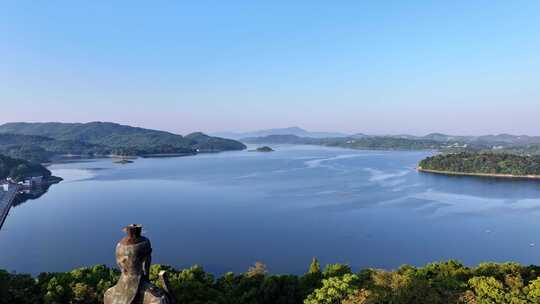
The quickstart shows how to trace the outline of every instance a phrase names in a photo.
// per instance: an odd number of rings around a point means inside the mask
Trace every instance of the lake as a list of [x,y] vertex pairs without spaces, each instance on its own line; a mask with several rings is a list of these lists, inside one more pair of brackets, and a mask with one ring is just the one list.
[[277,152],[261,153],[242,151],[174,158],[140,159],[131,164],[115,164],[109,159],[57,164],[50,167],[54,174],[63,177],[64,181],[51,187],[44,196],[13,207],[0,233],[0,269],[34,274],[44,271],[64,271],[96,264],[114,265],[114,245],[123,235],[121,228],[131,223],[141,223],[154,248],[153,262],[182,267],[199,264],[209,271],[219,274],[228,271],[243,272],[256,261],[263,261],[272,273],[304,273],[315,255],[323,263],[349,263],[355,270],[366,267],[393,269],[403,264],[422,265],[433,261],[457,259],[469,265],[485,261],[511,261],[540,264],[540,182],[443,176],[415,172],[415,165],[431,152],[363,151],[321,147],[284,145],[273,147]]

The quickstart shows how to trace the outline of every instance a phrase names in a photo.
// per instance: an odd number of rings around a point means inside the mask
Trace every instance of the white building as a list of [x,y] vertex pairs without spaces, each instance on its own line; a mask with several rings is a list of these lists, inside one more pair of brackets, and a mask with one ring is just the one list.
[[7,182],[2,184],[2,190],[6,192],[10,191],[14,186],[15,188],[15,185],[11,183]]
[[43,182],[43,176],[36,176],[32,177],[29,177],[24,180],[25,181],[21,181],[17,184],[19,184],[25,187],[31,187],[40,186]]

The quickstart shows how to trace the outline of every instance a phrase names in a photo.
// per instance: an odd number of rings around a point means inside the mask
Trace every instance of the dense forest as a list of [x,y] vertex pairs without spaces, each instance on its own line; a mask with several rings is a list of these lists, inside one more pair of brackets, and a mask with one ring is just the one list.
[[[540,303],[540,266],[523,266],[513,263],[498,264],[486,263],[473,268],[467,267],[456,261],[452,261],[429,264],[420,268],[409,266],[403,266],[394,271],[367,269],[354,273],[348,265],[332,264],[322,269],[315,258],[304,275],[270,275],[263,263],[257,263],[246,272],[241,274],[227,273],[217,278],[199,266],[194,266],[188,269],[178,270],[166,266],[152,265],[149,278],[158,286],[158,271],[167,270],[171,288],[177,303],[201,304],[205,303],[226,304],[428,304],[517,304]],[[100,265],[88,268],[82,268],[63,273],[43,273],[35,277],[22,274],[13,274],[0,270],[0,304],[79,303],[83,304],[102,303],[104,292],[116,283],[120,273],[116,270]]]
[[419,165],[422,169],[442,171],[462,173],[502,174],[515,175],[540,175],[540,156],[528,156],[505,153],[473,153],[463,152],[459,153],[442,154],[427,158],[421,161]]
[[215,152],[231,150],[242,150],[247,147],[239,142],[232,140],[215,137],[211,137],[199,132],[183,136],[167,132],[140,128],[104,122],[82,123],[9,123],[0,126],[0,153],[16,158],[19,158],[35,162],[46,162],[58,155],[74,155],[86,157],[113,155],[137,155],[142,156],[152,154],[194,154],[198,152]]
[[69,154],[85,156],[102,155],[110,154],[114,150],[109,147],[77,141],[69,140],[57,140],[42,136],[25,135],[4,133],[0,133],[0,153],[12,157],[27,160],[32,162],[41,163],[47,162],[56,155],[65,155]]
[[0,179],[5,179],[9,177],[17,181],[24,179],[25,177],[34,176],[42,176],[46,178],[51,177],[51,172],[43,166],[39,164],[29,162],[24,160],[19,159],[15,159],[6,156],[0,155]]

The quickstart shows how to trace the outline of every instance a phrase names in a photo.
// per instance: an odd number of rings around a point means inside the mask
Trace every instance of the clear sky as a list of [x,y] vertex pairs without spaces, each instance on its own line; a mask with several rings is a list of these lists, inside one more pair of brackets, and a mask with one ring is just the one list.
[[404,133],[423,134],[435,131],[456,134],[514,133],[540,135],[540,1],[469,1],[251,1],[14,1],[0,1],[0,123],[11,121],[62,121],[66,122],[111,121],[183,133],[194,131],[240,131],[297,125],[311,130],[373,133]]

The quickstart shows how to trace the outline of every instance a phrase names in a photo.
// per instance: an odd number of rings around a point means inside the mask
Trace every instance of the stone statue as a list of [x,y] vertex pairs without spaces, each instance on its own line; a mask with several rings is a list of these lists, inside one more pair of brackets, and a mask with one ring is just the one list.
[[121,275],[117,284],[105,292],[104,299],[104,304],[172,304],[173,300],[168,291],[167,281],[164,272],[160,273],[161,281],[164,284],[165,290],[159,288],[150,283],[149,278],[149,272],[151,260],[151,254],[152,250],[150,240],[141,235],[142,229],[141,225],[132,224],[123,229],[128,234],[116,245],[116,261],[121,271]]

